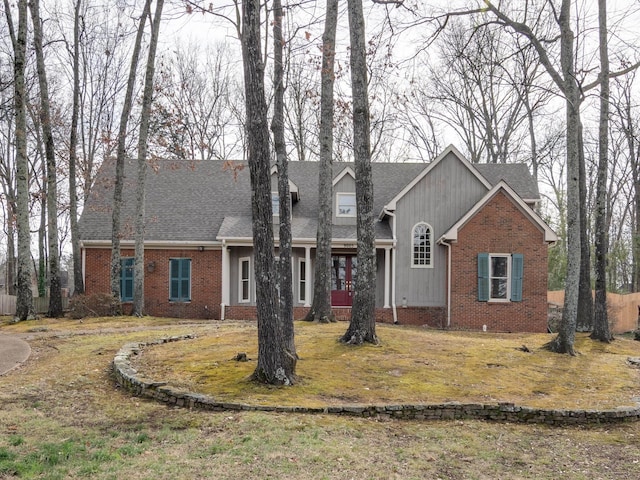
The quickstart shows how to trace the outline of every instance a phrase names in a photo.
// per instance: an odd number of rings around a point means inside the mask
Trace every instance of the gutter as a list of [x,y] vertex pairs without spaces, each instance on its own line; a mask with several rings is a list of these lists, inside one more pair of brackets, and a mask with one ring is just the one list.
[[451,257],[451,244],[446,241],[443,235],[436,243],[446,246],[448,251],[447,258],[447,328],[450,328],[451,322],[451,287],[452,283],[451,276],[452,278],[451,270],[451,266],[452,262]]
[[398,324],[397,312],[396,297],[396,252],[397,245],[396,228],[396,214],[385,208],[383,210],[384,214],[388,215],[393,218],[392,235],[392,253],[393,251],[392,260],[392,282],[391,299],[391,303],[393,318],[393,323]]

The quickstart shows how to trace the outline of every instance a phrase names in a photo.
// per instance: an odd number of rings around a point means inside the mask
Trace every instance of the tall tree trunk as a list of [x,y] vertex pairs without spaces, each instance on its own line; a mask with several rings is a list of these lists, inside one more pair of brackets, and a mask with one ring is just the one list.
[[47,181],[47,226],[49,278],[49,304],[47,317],[56,318],[63,315],[60,275],[59,244],[58,236],[57,181],[56,159],[50,109],[48,85],[44,59],[42,26],[39,11],[39,0],[32,0],[29,4],[32,18],[34,33],[34,43],[40,94],[40,108],[41,126],[44,138],[46,163]]
[[320,130],[319,200],[314,288],[312,305],[305,320],[323,322],[336,321],[331,309],[331,259],[333,176],[332,167],[333,151],[334,94],[335,68],[335,45],[338,11],[338,0],[327,0],[325,26],[323,37],[322,65],[321,74],[321,95]]
[[579,156],[579,188],[580,210],[580,276],[576,325],[576,331],[585,332],[591,331],[593,327],[593,301],[591,279],[591,254],[590,241],[588,231],[587,198],[586,169],[584,152],[583,129],[582,123],[580,123],[578,132],[579,136],[578,148]]
[[144,241],[145,219],[145,188],[147,165],[146,161],[147,153],[147,143],[149,128],[155,68],[155,59],[158,41],[159,31],[164,0],[158,0],[154,15],[145,76],[140,128],[138,142],[138,168],[135,231],[135,256],[134,279],[134,294],[132,315],[141,316],[145,315],[144,306],[144,271]]
[[580,276],[581,243],[580,232],[579,157],[580,140],[579,135],[580,116],[579,111],[581,101],[580,94],[575,78],[573,55],[574,36],[570,20],[571,0],[563,0],[559,19],[561,32],[561,61],[563,85],[563,92],[565,96],[567,135],[566,141],[567,157],[567,252],[567,275],[563,313],[558,335],[545,346],[551,351],[575,355],[574,347],[577,316]]
[[29,211],[29,168],[27,155],[25,66],[27,33],[27,0],[18,0],[18,32],[15,36],[8,0],[4,0],[4,5],[14,50],[14,95],[15,117],[16,171],[16,179],[17,193],[16,197],[18,241],[16,320],[23,321],[34,316],[33,297],[31,282],[31,265]]
[[146,0],[143,12],[139,21],[131,62],[125,97],[120,120],[116,158],[114,194],[112,217],[112,245],[110,279],[112,295],[119,301],[121,297],[120,286],[121,263],[120,246],[120,235],[122,198],[124,182],[124,173],[126,138],[128,122],[132,107],[137,70],[146,19],[150,13],[150,6],[151,0]]
[[595,229],[596,280],[595,285],[595,310],[592,339],[608,343],[613,339],[609,327],[607,307],[606,274],[608,246],[607,215],[606,205],[607,189],[608,157],[609,111],[609,69],[606,0],[598,0],[599,20],[599,48],[601,69],[599,135],[599,157],[596,194]]
[[7,226],[7,251],[6,276],[7,294],[12,295],[16,295],[16,262],[15,239],[15,223],[14,225],[15,208],[9,207]]
[[373,188],[371,168],[370,141],[370,120],[368,94],[365,29],[362,0],[348,0],[351,51],[350,58],[353,110],[353,133],[356,185],[357,221],[357,256],[358,266],[355,282],[355,293],[349,327],[341,339],[342,343],[361,344],[365,342],[378,344],[375,328],[375,291],[376,273],[375,240],[373,205]]
[[74,8],[74,41],[72,57],[73,79],[73,92],[69,155],[69,187],[70,209],[70,221],[73,267],[73,272],[74,284],[73,295],[84,294],[84,282],[81,255],[80,238],[78,224],[78,200],[76,171],[77,161],[78,125],[80,102],[80,19],[81,0],[76,0]]
[[290,354],[297,357],[295,345],[293,317],[292,266],[291,198],[289,185],[288,164],[284,132],[284,81],[282,21],[283,15],[281,0],[274,0],[273,5],[274,63],[274,109],[271,129],[273,133],[278,173],[279,218],[279,314],[285,343]]
[[[47,273],[47,262],[46,241],[47,227],[46,174],[46,162],[43,161],[41,165],[42,185],[43,185],[39,200],[40,204],[40,222],[38,230],[38,252],[37,275],[37,291],[39,297],[46,297]],[[36,134],[37,139],[36,142],[39,153],[41,153],[41,138]]]
[[242,30],[241,34],[246,106],[246,129],[252,196],[253,235],[258,335],[258,359],[256,368],[252,375],[253,380],[270,384],[280,384],[289,385],[294,383],[296,359],[288,350],[279,319],[275,284],[274,245],[272,224],[273,220],[271,197],[269,141],[269,129],[264,84],[264,66],[261,54],[260,33],[260,0],[242,0]]

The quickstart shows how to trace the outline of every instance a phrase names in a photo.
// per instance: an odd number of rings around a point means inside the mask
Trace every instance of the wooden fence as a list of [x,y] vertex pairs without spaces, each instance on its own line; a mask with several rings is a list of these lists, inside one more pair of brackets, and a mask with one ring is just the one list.
[[[622,295],[613,293],[607,293],[607,299],[610,325],[613,333],[618,334],[632,331],[638,328],[638,323],[640,303],[640,293],[634,293]],[[548,303],[562,307],[564,302],[564,291],[548,291]]]
[[[0,297],[0,315],[15,315],[16,309],[16,296],[2,294]],[[37,314],[47,314],[49,303],[49,297],[33,297],[34,308]],[[69,304],[69,297],[63,297],[62,300],[63,309],[67,311]]]

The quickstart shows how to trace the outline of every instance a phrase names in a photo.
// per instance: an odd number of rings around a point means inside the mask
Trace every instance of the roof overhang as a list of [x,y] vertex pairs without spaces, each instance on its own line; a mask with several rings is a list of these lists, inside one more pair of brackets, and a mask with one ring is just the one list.
[[448,230],[441,236],[438,242],[457,242],[459,230],[485,206],[499,191],[503,191],[519,208],[525,215],[543,231],[545,243],[556,243],[558,239],[557,235],[535,211],[529,207],[525,201],[519,197],[509,185],[505,181],[500,181],[462,217]]
[[[144,244],[145,249],[169,249],[173,248],[188,249],[192,249],[197,250],[203,247],[207,249],[220,249],[223,244],[219,241],[152,241],[146,240]],[[82,248],[111,248],[112,243],[111,240],[83,240],[80,242]],[[121,240],[120,243],[121,248],[135,248],[135,240]]]

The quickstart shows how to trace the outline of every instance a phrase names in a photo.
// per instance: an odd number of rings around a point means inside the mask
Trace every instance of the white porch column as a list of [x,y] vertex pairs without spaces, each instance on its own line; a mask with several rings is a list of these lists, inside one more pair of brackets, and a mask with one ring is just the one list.
[[221,319],[225,320],[224,319],[224,312],[225,308],[230,302],[230,265],[229,252],[228,248],[223,241],[222,250],[222,261],[221,284]]
[[313,281],[311,277],[311,247],[307,246],[305,249],[305,300],[304,307],[310,307],[311,294]]
[[390,302],[389,304],[391,277],[390,273],[391,271],[391,264],[390,260],[391,256],[391,247],[385,247],[385,254],[384,277],[384,308],[390,308]]

